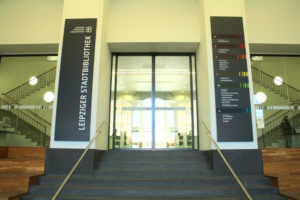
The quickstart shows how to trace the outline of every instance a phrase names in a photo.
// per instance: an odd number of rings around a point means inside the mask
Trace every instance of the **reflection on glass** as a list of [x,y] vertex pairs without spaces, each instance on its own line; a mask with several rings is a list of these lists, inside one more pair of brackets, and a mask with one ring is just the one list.
[[156,87],[155,96],[156,96],[155,103],[155,148],[192,148],[191,111],[190,77],[189,56],[157,56],[155,62],[156,62],[155,75],[155,89]]
[[110,122],[109,131],[109,149],[113,149],[113,141],[114,125],[115,111],[114,106],[115,108],[115,81],[116,75],[115,77],[116,63],[116,56],[113,56],[112,61],[112,67],[111,88],[111,94],[110,111],[110,117],[109,124]]
[[[255,100],[259,97],[254,97],[254,102],[256,109],[257,132],[258,138],[258,143],[259,147],[285,147],[285,140],[280,125],[284,116],[287,116],[291,124],[295,130],[300,130],[300,115],[299,111],[300,93],[299,75],[300,57],[269,56],[260,56],[258,60],[257,57],[252,58],[251,67],[252,65],[252,72],[254,95],[262,91],[267,97],[264,103]],[[300,147],[300,135],[292,135],[293,141],[292,147]]]
[[44,101],[43,96],[48,91],[54,91],[55,78],[56,74],[56,61],[52,62],[48,61],[46,56],[17,56],[9,57],[2,56],[0,64],[0,91],[2,95],[0,99],[0,146],[50,146],[50,137],[52,114],[52,102],[48,103]]
[[193,87],[192,85],[193,103],[193,115],[194,133],[194,149],[198,149],[198,128],[197,111],[198,107],[197,103],[197,99],[196,80],[196,74],[195,57],[193,56],[191,57],[192,65],[192,79]]
[[[117,62],[117,70],[113,65],[113,73],[116,69],[116,76],[111,79],[117,82],[116,86],[112,83],[112,87],[116,89],[115,95],[112,94],[111,107],[110,143],[110,147],[119,148],[138,148],[136,149],[172,148],[198,148],[197,137],[197,133],[193,135],[193,129],[197,132],[197,126],[196,84],[195,80],[191,83],[191,77],[195,78],[195,70],[191,76],[190,65],[190,56],[118,56],[113,58],[114,66]],[[194,122],[192,122],[192,114],[194,111]],[[114,97],[116,101],[113,106]],[[190,91],[193,87],[193,93]],[[111,89],[113,93],[115,89]],[[195,67],[193,62],[192,67]],[[154,69],[154,74],[151,73]],[[155,104],[155,109],[152,108]],[[151,62],[155,59],[154,63]]]
[[150,56],[118,56],[117,79],[116,109],[115,128],[115,148],[152,148],[152,115],[151,111],[152,103],[152,97],[151,93],[152,87],[152,65]]

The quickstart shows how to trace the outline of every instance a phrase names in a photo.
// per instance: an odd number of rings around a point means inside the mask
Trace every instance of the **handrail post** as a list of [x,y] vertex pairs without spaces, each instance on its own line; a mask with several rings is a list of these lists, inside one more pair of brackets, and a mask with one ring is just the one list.
[[213,138],[212,137],[209,130],[206,126],[204,122],[201,120],[200,119],[201,125],[202,123],[204,127],[205,127],[207,135],[208,135],[215,147],[225,163],[236,180],[249,200],[252,200],[252,197],[251,197],[246,189],[238,177],[235,173],[234,171],[229,164],[226,159],[223,155],[217,144]]
[[60,187],[59,188],[56,192],[52,199],[53,200],[55,200],[58,196],[65,185],[77,167],[86,153],[89,149],[91,145],[92,145],[96,138],[101,132],[103,125],[107,123],[107,120],[104,120],[97,131],[96,132],[96,133],[92,139],[89,143],[85,150],[81,156],[71,170],[64,180]]

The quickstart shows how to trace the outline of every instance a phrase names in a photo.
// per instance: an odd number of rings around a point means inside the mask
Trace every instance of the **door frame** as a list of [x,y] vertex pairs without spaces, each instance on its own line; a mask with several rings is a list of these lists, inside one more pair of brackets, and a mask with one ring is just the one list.
[[[162,149],[167,150],[195,150],[195,123],[194,116],[196,114],[197,122],[196,120],[197,126],[197,137],[198,135],[197,144],[197,148],[199,151],[199,138],[198,107],[197,75],[196,77],[197,71],[196,58],[196,54],[191,52],[192,53],[183,52],[185,53],[112,53],[111,62],[111,70],[110,93],[110,97],[109,116],[108,125],[109,123],[108,132],[108,147],[110,142],[110,134],[111,128],[115,131],[116,112],[117,90],[117,80],[118,74],[117,76],[118,66],[118,56],[151,56],[152,64],[152,74],[151,79],[152,81],[151,86],[152,90],[151,92],[152,106],[151,110],[152,114],[152,148],[133,148],[135,149],[129,148],[115,148],[115,141],[116,133],[117,132],[113,131],[112,138],[113,138],[112,145],[112,149],[133,150],[158,150]],[[192,146],[190,149],[184,148],[155,148],[155,89],[155,65],[156,65],[155,61],[157,56],[189,56],[190,87],[191,107],[191,119],[192,141]],[[110,126],[111,112],[111,107],[112,85],[113,75],[114,77],[114,95],[113,118],[113,127]],[[196,90],[196,113],[194,111],[194,106],[193,99],[194,101],[193,91]],[[194,58],[195,87],[197,87],[193,89],[193,63],[192,59]],[[112,65],[114,64],[113,60],[115,56],[115,67]],[[115,70],[113,73],[113,68]]]

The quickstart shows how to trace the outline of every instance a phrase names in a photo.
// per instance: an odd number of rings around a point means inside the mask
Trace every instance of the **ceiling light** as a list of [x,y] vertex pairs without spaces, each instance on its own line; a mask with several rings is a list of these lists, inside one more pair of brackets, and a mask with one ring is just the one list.
[[263,61],[263,56],[254,56],[251,58],[254,62],[255,61],[260,62],[258,61]]
[[261,103],[265,102],[267,97],[266,97],[265,93],[261,92],[258,92],[256,95],[257,100],[260,104]]
[[57,61],[58,57],[56,56],[47,56],[47,61]]
[[280,76],[276,76],[274,79],[274,83],[277,85],[282,85],[283,81],[283,80]]
[[53,101],[54,97],[54,96],[53,92],[49,92],[51,91],[47,92],[44,94],[44,98],[45,102],[49,103]]
[[38,81],[38,79],[34,76],[32,76],[29,80],[29,84],[32,85],[36,85]]

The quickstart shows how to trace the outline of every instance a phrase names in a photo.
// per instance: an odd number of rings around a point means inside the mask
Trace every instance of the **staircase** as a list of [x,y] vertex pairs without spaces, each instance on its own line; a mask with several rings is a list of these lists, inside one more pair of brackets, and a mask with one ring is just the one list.
[[[289,100],[289,106],[294,106],[299,104],[300,100],[300,91],[297,89],[283,82],[282,85],[278,85],[274,84],[275,77],[272,76],[252,66],[252,78],[254,82],[273,92],[279,96]],[[264,136],[260,136],[258,139],[258,145],[260,148],[265,147],[272,147],[272,143],[276,143],[279,140],[284,138],[280,126],[281,122],[284,115],[288,115],[289,110],[281,110],[270,116],[265,119]],[[294,116],[290,116],[290,120],[293,127],[299,127],[299,123],[300,115],[299,111],[296,109],[292,112],[294,112]]]
[[[51,126],[51,123],[44,119],[40,116],[33,112],[29,109],[23,111],[14,109],[16,105],[21,105],[20,101],[25,98],[47,86],[52,85],[55,81],[56,71],[56,67],[55,67],[41,74],[36,77],[38,81],[36,85],[30,85],[28,81],[13,89],[9,91],[4,94],[4,99],[0,98],[0,105],[9,106],[13,109],[8,110],[12,112],[3,111],[1,107],[0,112],[1,110],[0,117],[5,112],[5,115],[10,115],[13,120],[15,124],[14,128],[18,128],[18,130],[21,134],[26,135],[26,138],[30,138],[32,141],[37,143],[37,146],[50,146],[50,137],[46,133],[47,124]],[[17,123],[15,119],[19,119]],[[35,120],[38,119],[39,121]],[[39,123],[42,122],[43,124]]]
[[29,186],[37,183],[38,177],[44,174],[44,169],[46,149],[45,148],[37,147],[0,147],[0,200],[8,200],[19,199],[18,196],[22,194],[26,194],[28,190]]
[[4,96],[8,98],[5,99],[8,100],[11,104],[15,104],[15,102],[18,102],[36,92],[55,82],[56,72],[56,67],[53,68],[37,76],[36,78],[38,81],[36,85],[30,85],[28,81],[27,81],[19,86],[5,93]]
[[274,79],[276,78],[252,66],[251,67],[252,73],[252,77],[253,81],[263,86],[271,91],[274,91],[275,94],[278,94],[283,97],[287,99],[289,99],[290,103],[295,103],[300,101],[300,91],[297,89],[283,82],[282,85],[278,85],[274,84]]
[[[272,121],[272,122],[265,125],[265,129],[266,131],[264,135],[259,137],[258,140],[258,145],[260,148],[267,147],[277,147],[279,146],[273,146],[273,144],[275,144],[279,142],[280,140],[284,140],[285,139],[282,133],[282,130],[280,126],[283,118],[286,113],[285,113],[281,115],[276,119]],[[292,127],[299,127],[300,113],[296,113],[296,114],[288,120],[290,121]],[[286,147],[283,145],[279,147]]]
[[[6,133],[9,134],[14,134],[14,135],[18,134],[18,133],[26,138],[31,140],[31,142],[36,143],[36,146],[49,146],[50,144],[50,136],[46,135],[45,133],[46,131],[44,126],[40,124],[38,124],[35,126],[32,125],[36,123],[32,118],[28,117],[26,118],[33,121],[30,123],[26,121],[20,117],[17,117],[17,115],[13,113],[8,110],[4,110],[0,109],[0,119],[2,119],[2,117],[7,117],[11,119],[11,127],[16,128],[16,133]],[[40,127],[43,131],[37,128]],[[22,114],[20,111],[19,115]]]
[[[117,199],[202,199],[223,199],[247,199],[242,190],[238,185],[232,176],[215,176],[209,165],[203,152],[195,151],[178,151],[174,150],[158,151],[133,151],[135,150],[121,151],[116,150],[112,151],[105,151],[95,165],[94,171],[92,176],[85,176],[73,175],[70,179],[65,187],[57,199],[108,199],[112,200]],[[269,179],[261,176],[244,176],[240,178],[250,194],[255,199],[286,199],[278,195],[278,189],[269,185]],[[22,200],[38,199],[41,200],[51,199],[64,179],[62,176],[48,175],[39,178],[38,185],[29,187],[29,194],[19,198]]]

